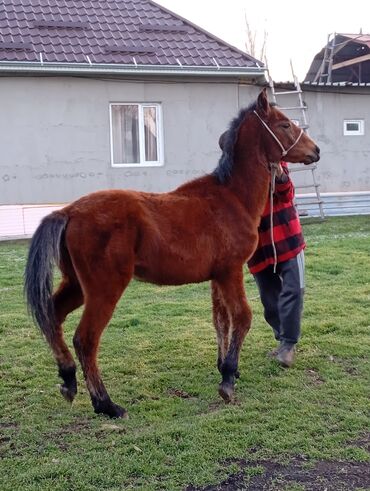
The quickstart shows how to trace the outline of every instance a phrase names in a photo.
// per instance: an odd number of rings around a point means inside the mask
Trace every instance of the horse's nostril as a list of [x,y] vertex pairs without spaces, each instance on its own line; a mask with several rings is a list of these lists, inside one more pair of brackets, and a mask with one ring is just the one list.
[[317,145],[315,148],[315,149],[318,155],[319,153],[320,155],[320,149]]

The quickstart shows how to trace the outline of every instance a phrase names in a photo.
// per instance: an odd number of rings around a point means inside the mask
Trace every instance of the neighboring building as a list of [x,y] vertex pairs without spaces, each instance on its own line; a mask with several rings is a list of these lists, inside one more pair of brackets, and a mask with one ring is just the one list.
[[107,188],[131,188],[152,191],[167,191],[187,180],[213,170],[219,157],[218,137],[240,108],[253,100],[260,89],[255,84],[266,80],[263,64],[150,0],[102,0],[98,1],[66,0],[47,2],[40,0],[3,0],[0,10],[0,155],[0,205],[8,205],[0,209],[0,237],[10,230],[8,235],[29,235],[45,210],[44,204],[64,203],[90,192]]
[[326,46],[315,56],[313,61],[305,78],[305,82],[329,83],[346,82],[358,84],[370,83],[370,34],[347,34],[335,33],[328,36],[328,41]]
[[[317,143],[321,150],[321,158],[317,165],[316,176],[324,206],[325,215],[370,214],[370,84],[361,86],[350,83],[323,83],[305,82],[301,85],[303,100],[306,105],[309,122],[309,134]],[[317,204],[311,203],[314,197],[313,188],[307,187],[313,183],[311,172],[307,171],[292,174],[297,189],[299,208],[301,212],[306,212],[310,215],[319,215],[319,209]],[[274,86],[276,91],[295,91],[294,85],[285,83],[278,83]],[[301,110],[292,110],[287,112],[291,118],[302,124]],[[285,98],[286,106],[291,107],[297,106],[297,96],[291,95]]]
[[[361,214],[370,214],[370,34],[335,34],[328,36],[328,43],[315,57],[304,80],[300,86],[303,93],[303,98],[308,110],[309,124],[309,132],[320,147],[322,156],[317,168],[316,175],[325,214],[330,215]],[[292,175],[297,188],[299,209],[310,215],[319,213],[318,205],[313,203],[315,196],[310,186],[313,182],[311,172],[297,172]],[[294,91],[297,87],[291,84],[274,84],[277,91]],[[298,110],[287,111],[291,117],[302,125],[302,112]],[[286,105],[291,108],[297,105],[297,97],[290,95],[290,99],[286,99]]]
[[363,213],[370,214],[370,41],[370,34],[334,34],[328,36],[328,43],[314,58],[302,86],[305,100],[309,109],[310,119],[310,132],[317,141],[322,151],[322,159],[319,163],[318,177],[323,194],[325,213],[330,214],[346,214]]

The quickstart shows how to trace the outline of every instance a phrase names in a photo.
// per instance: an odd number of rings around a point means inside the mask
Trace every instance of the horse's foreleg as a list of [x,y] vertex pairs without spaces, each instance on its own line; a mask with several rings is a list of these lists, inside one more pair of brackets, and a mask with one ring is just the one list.
[[51,332],[47,340],[52,350],[58,366],[59,372],[59,376],[63,379],[63,383],[60,388],[61,393],[67,401],[72,402],[77,392],[76,369],[76,365],[72,355],[64,341],[62,325],[68,314],[83,304],[83,297],[81,289],[78,283],[71,280],[65,276],[58,289],[53,296],[54,311],[56,323],[55,330]]
[[211,284],[212,292],[213,318],[214,327],[216,331],[218,347],[217,367],[221,374],[222,363],[223,362],[229,347],[229,341],[230,321],[229,314],[226,308],[222,294],[222,290],[217,286],[219,285],[213,280]]
[[251,310],[247,303],[245,293],[243,281],[243,272],[241,270],[232,273],[222,280],[218,282],[219,287],[222,291],[222,293],[231,322],[231,331],[229,346],[221,367],[222,380],[219,387],[219,392],[222,398],[228,402],[232,399],[234,391],[235,380],[239,375],[238,370],[238,366],[240,351],[245,337],[251,326],[252,315]]

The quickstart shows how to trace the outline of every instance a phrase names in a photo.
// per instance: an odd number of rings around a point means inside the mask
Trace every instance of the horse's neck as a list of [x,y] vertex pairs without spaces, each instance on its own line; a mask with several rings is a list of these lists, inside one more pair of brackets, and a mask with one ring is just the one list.
[[268,171],[267,163],[263,157],[256,151],[250,151],[248,154],[243,152],[245,156],[237,155],[235,159],[234,170],[230,182],[230,187],[240,200],[248,211],[251,216],[259,219],[266,205],[269,189],[270,179],[270,175]]

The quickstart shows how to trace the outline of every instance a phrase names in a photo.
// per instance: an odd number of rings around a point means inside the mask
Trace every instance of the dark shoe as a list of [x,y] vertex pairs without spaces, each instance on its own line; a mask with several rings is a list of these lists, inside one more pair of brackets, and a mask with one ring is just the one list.
[[295,350],[294,345],[292,346],[285,346],[283,345],[278,348],[276,355],[274,357],[280,364],[282,366],[286,368],[289,368],[293,366],[294,362],[295,354]]

